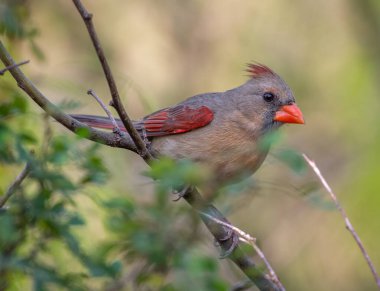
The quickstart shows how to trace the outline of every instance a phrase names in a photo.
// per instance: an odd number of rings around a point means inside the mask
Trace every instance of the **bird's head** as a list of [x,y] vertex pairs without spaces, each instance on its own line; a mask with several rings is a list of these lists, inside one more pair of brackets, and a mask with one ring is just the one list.
[[296,104],[292,91],[282,78],[269,68],[266,66],[259,64],[248,64],[247,73],[248,71],[250,79],[242,86],[238,88],[240,90],[239,99],[239,109],[244,112],[245,117],[251,116],[252,119],[259,119],[265,129],[276,128],[285,123],[289,123],[304,124],[302,112]]

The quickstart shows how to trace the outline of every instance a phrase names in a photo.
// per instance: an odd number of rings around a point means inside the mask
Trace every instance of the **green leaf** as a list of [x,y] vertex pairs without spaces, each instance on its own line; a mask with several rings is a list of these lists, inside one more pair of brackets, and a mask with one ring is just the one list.
[[301,154],[293,150],[289,149],[285,150],[283,150],[276,153],[274,153],[274,156],[283,162],[290,168],[295,172],[299,174],[305,172],[307,168],[307,165]]
[[262,137],[259,143],[259,147],[263,150],[267,150],[273,145],[279,142],[282,138],[282,136],[280,132],[278,131],[271,131]]
[[73,226],[85,225],[85,221],[82,216],[79,215],[79,214],[75,214],[71,216],[68,222],[68,224],[72,225]]
[[79,137],[84,138],[88,138],[90,135],[90,131],[89,129],[84,127],[79,127],[81,128],[77,128],[75,131],[75,132]]

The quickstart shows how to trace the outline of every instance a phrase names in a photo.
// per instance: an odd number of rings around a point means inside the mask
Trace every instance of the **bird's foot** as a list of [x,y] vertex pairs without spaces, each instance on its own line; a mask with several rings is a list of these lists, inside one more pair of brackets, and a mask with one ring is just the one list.
[[[217,243],[221,246],[222,250],[219,258],[222,259],[229,257],[233,252],[238,245],[239,241],[239,237],[235,232],[231,230],[232,231],[225,236],[225,237],[218,240]],[[228,245],[228,241],[231,240],[229,247]],[[226,248],[223,246],[226,245]]]
[[235,233],[232,229],[227,229],[226,234],[224,237],[219,238],[219,242],[220,241],[224,242],[232,238]]
[[[214,245],[222,248],[221,253],[219,258],[222,259],[229,257],[237,246],[239,241],[239,236],[231,229],[227,229],[226,231],[226,235],[223,237],[214,240]],[[225,251],[224,246],[225,245],[227,246],[229,240],[231,240],[230,244]]]
[[174,202],[178,201],[182,198],[189,192],[193,189],[193,186],[188,186],[190,185],[183,187],[182,189],[178,191],[179,190],[173,190],[173,192],[176,196],[177,197],[173,199]]

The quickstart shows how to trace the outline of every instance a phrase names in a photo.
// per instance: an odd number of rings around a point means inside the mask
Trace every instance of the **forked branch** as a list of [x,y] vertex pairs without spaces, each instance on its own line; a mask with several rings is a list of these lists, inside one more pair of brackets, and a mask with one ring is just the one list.
[[48,100],[44,95],[25,75],[16,64],[0,39],[0,58],[11,74],[16,81],[18,86],[34,101],[46,112],[57,121],[74,133],[83,135],[83,129],[85,133],[85,138],[97,142],[110,146],[124,148],[132,151],[137,152],[137,149],[129,136],[126,136],[120,139],[113,133],[98,130],[81,123],[62,111],[55,105]]
[[108,84],[112,98],[112,105],[116,110],[124,126],[131,137],[135,145],[140,156],[149,163],[153,158],[151,154],[147,149],[145,143],[141,138],[138,132],[134,127],[132,122],[127,113],[121,101],[115,81],[109,65],[98,37],[94,26],[92,20],[93,15],[89,13],[80,0],[73,0],[73,1],[87,28],[90,37],[97,54],[99,60],[103,69],[104,74]]

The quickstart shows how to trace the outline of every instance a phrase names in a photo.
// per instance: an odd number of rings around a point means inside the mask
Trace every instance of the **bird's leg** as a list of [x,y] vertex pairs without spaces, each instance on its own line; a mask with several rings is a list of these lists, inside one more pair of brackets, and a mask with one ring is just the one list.
[[233,251],[237,245],[239,240],[239,238],[237,234],[231,229],[225,229],[225,236],[223,236],[217,239],[216,237],[214,240],[214,245],[222,248],[222,245],[231,239],[232,240],[231,245],[227,250],[222,250],[220,255],[220,259],[223,259],[228,257]]
[[[221,224],[206,216],[201,219],[206,223],[208,228],[214,229],[215,245],[216,243],[221,249],[220,259],[230,256],[238,245],[239,241],[239,237],[237,233],[230,228]],[[201,211],[209,216],[221,221],[229,225],[230,223],[215,207],[210,204],[205,204]]]
[[192,190],[193,186],[189,185],[188,185],[183,187],[181,188],[183,189],[179,190],[174,189],[173,192],[173,193],[178,196],[172,200],[174,201],[178,201],[182,198],[189,192]]
[[233,252],[237,246],[239,242],[239,237],[234,231],[230,229],[231,230],[227,231],[228,234],[223,238],[216,241],[220,246],[220,242],[226,242],[231,239],[231,244],[226,251],[222,247],[222,250],[220,255],[220,259],[223,259],[229,257]]

